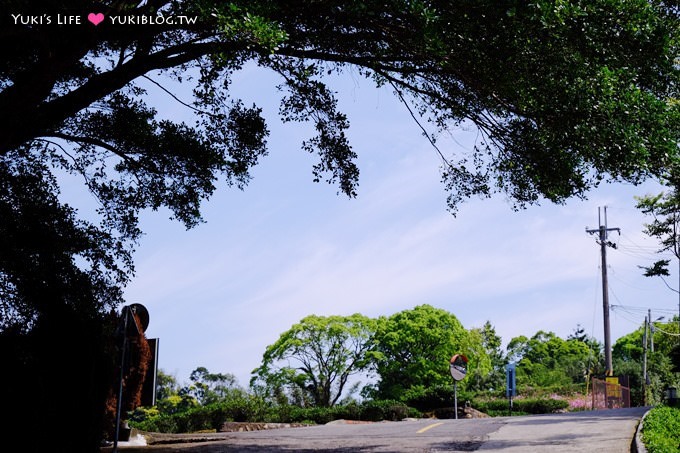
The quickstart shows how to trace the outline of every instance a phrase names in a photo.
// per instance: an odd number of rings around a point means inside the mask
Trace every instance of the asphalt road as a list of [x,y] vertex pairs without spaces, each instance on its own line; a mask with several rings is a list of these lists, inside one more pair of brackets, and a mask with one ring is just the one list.
[[[330,453],[379,452],[452,452],[469,451],[492,452],[579,452],[630,453],[638,423],[648,408],[631,408],[600,411],[520,417],[448,420],[425,419],[396,422],[364,423],[349,423],[337,422],[320,426],[231,433],[218,433],[213,436],[214,440],[191,443],[156,444],[143,447],[119,444],[120,453],[204,453],[241,452],[245,453],[264,452],[296,452],[303,453],[321,451]],[[112,448],[103,448],[102,452],[109,452]]]

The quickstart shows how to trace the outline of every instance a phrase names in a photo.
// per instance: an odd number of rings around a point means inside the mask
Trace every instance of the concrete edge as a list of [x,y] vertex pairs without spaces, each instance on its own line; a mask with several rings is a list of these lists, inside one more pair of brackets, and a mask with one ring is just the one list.
[[642,441],[642,430],[645,417],[647,416],[652,407],[650,407],[643,415],[637,425],[633,441],[631,444],[631,453],[648,453]]

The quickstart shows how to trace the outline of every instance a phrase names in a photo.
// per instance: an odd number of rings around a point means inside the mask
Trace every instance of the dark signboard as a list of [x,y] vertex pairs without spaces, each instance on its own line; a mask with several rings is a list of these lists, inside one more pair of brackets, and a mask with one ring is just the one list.
[[158,367],[159,339],[155,338],[156,339],[147,339],[147,341],[151,351],[151,355],[150,362],[148,366],[142,389],[141,402],[141,406],[147,407],[154,406],[156,402],[157,373]]

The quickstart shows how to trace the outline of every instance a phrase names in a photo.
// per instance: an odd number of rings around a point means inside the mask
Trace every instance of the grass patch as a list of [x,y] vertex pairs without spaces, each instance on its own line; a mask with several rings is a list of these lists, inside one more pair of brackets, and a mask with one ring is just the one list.
[[649,453],[663,453],[680,451],[680,408],[664,406],[659,406],[652,409],[644,419],[642,430],[642,439],[645,446]]

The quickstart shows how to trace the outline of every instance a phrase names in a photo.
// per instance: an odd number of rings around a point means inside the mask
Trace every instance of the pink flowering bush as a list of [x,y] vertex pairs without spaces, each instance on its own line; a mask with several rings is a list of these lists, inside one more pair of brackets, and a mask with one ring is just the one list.
[[579,411],[590,410],[592,407],[592,403],[591,399],[586,396],[582,396],[574,398],[569,400],[569,411]]

